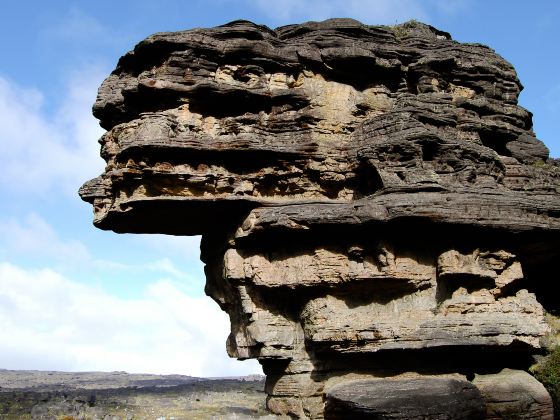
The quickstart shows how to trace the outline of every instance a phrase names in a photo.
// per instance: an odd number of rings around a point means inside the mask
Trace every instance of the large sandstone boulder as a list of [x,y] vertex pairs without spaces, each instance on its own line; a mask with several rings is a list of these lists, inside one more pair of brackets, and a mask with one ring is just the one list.
[[450,378],[424,377],[422,378],[390,379],[380,379],[356,381],[350,381],[334,387],[326,393],[325,419],[337,420],[382,419],[430,420],[441,419],[455,419],[476,420],[485,418],[485,403],[478,389],[468,381]]
[[412,372],[425,375],[460,373],[468,376],[508,367],[527,368],[548,330],[544,311],[556,302],[558,286],[550,273],[560,255],[560,170],[546,160],[549,152],[532,131],[531,113],[516,104],[522,87],[512,66],[486,46],[454,42],[448,34],[416,21],[394,26],[368,26],[346,18],[271,29],[241,20],[214,28],[155,34],[126,54],[100,88],[93,112],[107,131],[100,140],[102,157],[108,162],[104,173],[81,188],[81,198],[93,204],[95,226],[120,232],[153,232],[180,235],[202,234],[201,258],[206,265],[206,291],[232,319],[227,351],[233,358],[258,358],[267,376],[268,407],[275,413],[319,419],[324,415],[326,383],[386,377]]
[[487,419],[535,419],[550,420],[554,419],[552,399],[542,384],[526,372],[508,369],[504,369],[498,374],[477,375],[473,382],[480,391],[486,401]]

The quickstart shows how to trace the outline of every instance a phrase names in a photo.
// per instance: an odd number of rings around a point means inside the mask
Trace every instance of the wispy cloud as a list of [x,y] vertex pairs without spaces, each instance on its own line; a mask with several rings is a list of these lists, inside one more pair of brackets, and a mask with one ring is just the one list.
[[85,245],[76,239],[62,239],[59,235],[42,217],[35,213],[30,213],[21,219],[14,218],[4,219],[0,219],[0,255],[4,254],[4,258],[18,254],[23,255],[32,255],[36,258],[39,256],[49,258],[56,261],[72,262],[78,264],[82,264],[90,260],[91,256]]
[[102,79],[101,73],[94,70],[75,73],[69,80],[60,108],[49,116],[43,106],[43,96],[40,91],[20,86],[0,76],[0,163],[3,173],[0,179],[0,189],[15,195],[22,194],[45,195],[55,192],[75,195],[80,184],[99,173],[103,167],[103,162],[99,157],[99,146],[96,141],[103,131],[91,114],[91,105],[95,99],[97,88]]
[[[68,273],[78,273],[86,271],[90,274],[95,274],[97,278],[137,278],[140,274],[145,278],[169,278],[181,283],[185,290],[200,295],[204,276],[196,270],[192,270],[201,264],[196,258],[198,254],[192,249],[199,241],[198,237],[162,237],[159,244],[148,243],[143,237],[136,240],[140,250],[153,256],[153,258],[129,262],[123,262],[122,257],[127,255],[126,250],[110,259],[97,257],[94,250],[90,251],[85,243],[78,239],[58,232],[39,214],[32,212],[21,217],[0,218],[0,260],[15,261],[29,260],[30,255],[35,267],[45,262],[52,268]],[[185,270],[185,264],[177,265],[177,261],[183,263],[187,260],[189,270]]]
[[103,39],[110,36],[109,30],[97,20],[75,7],[71,7],[65,15],[59,16],[55,25],[49,26],[44,29],[43,35],[49,38],[61,40],[68,42],[98,41],[100,37]]
[[166,373],[179,373],[198,376],[217,376],[246,374],[260,372],[257,362],[239,362],[226,358],[225,341],[229,331],[229,323],[226,315],[207,297],[194,298],[185,294],[172,282],[161,280],[146,288],[143,299],[128,300],[112,296],[99,289],[75,282],[52,270],[27,270],[9,263],[0,263],[0,358],[3,368],[22,369],[85,370],[125,370],[131,372]]
[[[177,267],[175,263],[170,258],[165,257],[146,262],[136,264],[124,263],[112,260],[102,259],[89,260],[87,264],[94,268],[101,270],[103,272],[109,272],[113,275],[125,272],[128,276],[132,276],[136,273],[141,272],[145,274],[147,272],[152,272],[154,276],[164,276],[169,277],[175,280],[179,280],[183,282],[183,286],[188,288],[199,287],[202,279],[194,277],[191,273],[184,271]],[[195,292],[201,292],[199,290]]]
[[126,47],[131,41],[126,33],[120,29],[124,25],[115,25],[109,26],[103,23],[80,8],[75,6],[67,8],[66,13],[61,13],[48,25],[41,29],[40,34],[46,48],[65,46],[64,47],[73,51],[72,57],[75,59],[83,59],[88,58],[83,53],[90,54],[94,52],[99,52],[101,48],[112,50],[120,50]]
[[157,234],[140,234],[134,236],[137,242],[159,253],[163,253],[167,255],[180,258],[184,260],[195,261],[199,261],[200,247],[201,236],[177,236]]

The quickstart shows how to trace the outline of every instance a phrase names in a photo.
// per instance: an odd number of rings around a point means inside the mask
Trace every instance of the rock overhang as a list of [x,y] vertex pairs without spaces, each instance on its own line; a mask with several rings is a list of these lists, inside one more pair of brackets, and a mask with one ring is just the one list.
[[[531,114],[515,104],[521,87],[512,66],[484,46],[456,44],[447,34],[415,21],[394,27],[372,27],[349,19],[334,20],[270,29],[241,20],[216,28],[152,35],[124,57],[100,89],[93,112],[108,131],[101,140],[102,154],[109,164],[103,176],[84,185],[80,192],[84,199],[95,204],[96,224],[103,229],[146,231],[168,230],[149,225],[154,206],[170,207],[168,212],[200,213],[198,209],[234,208],[238,202],[240,210],[274,204],[295,204],[313,201],[337,204],[383,195],[396,196],[391,190],[441,191],[443,197],[459,187],[462,198],[492,192],[500,209],[527,208],[523,200],[534,201],[539,224],[556,224],[556,218],[546,216],[559,210],[547,193],[507,186],[519,181],[518,166],[529,172],[521,181],[530,181],[531,174],[547,179],[546,172],[521,164],[547,159],[547,151],[531,131]],[[193,229],[184,233],[204,233],[205,223],[195,222]],[[548,176],[547,182],[556,189],[554,177]],[[432,220],[446,219],[434,212]]]

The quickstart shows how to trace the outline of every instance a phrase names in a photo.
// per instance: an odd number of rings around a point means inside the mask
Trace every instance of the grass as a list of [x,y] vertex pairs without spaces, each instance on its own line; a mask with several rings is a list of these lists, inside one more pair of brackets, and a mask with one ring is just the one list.
[[545,386],[552,398],[555,412],[555,418],[560,418],[560,346],[556,346],[556,348],[542,361],[538,365],[532,369],[535,377]]
[[545,170],[556,174],[560,174],[560,159],[556,158],[549,158],[546,162],[542,160],[539,159],[534,162],[530,165],[536,168]]
[[547,356],[541,359],[538,363],[531,367],[530,371],[545,387],[551,396],[554,405],[555,417],[560,419],[560,317],[558,313],[546,313],[546,320],[551,328],[550,334],[543,340],[542,344],[549,352]]
[[391,28],[397,40],[401,40],[407,38],[409,35],[409,28],[417,24],[418,23],[415,19],[399,24],[391,26],[390,28]]

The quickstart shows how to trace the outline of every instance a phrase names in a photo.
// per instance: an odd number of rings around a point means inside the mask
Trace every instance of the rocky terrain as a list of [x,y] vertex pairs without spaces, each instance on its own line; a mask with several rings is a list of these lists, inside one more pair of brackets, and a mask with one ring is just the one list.
[[152,375],[130,374],[123,372],[84,372],[78,373],[0,370],[0,419],[75,420],[89,419],[110,420],[149,419],[153,420],[228,419],[272,419],[278,418],[267,413],[265,409],[264,378],[259,376],[250,377],[205,379],[178,375]]
[[527,372],[551,331],[545,315],[558,309],[558,283],[553,273],[560,254],[560,169],[532,130],[532,114],[516,104],[522,86],[512,66],[487,46],[454,42],[449,34],[416,21],[394,26],[368,26],[347,18],[270,28],[239,20],[219,27],[153,35],[122,57],[113,73],[102,83],[93,112],[107,131],[100,140],[101,154],[108,164],[103,174],[83,185],[79,195],[94,206],[94,225],[119,232],[140,232],[185,235],[202,234],[201,259],[205,263],[206,291],[232,319],[227,349],[231,358],[258,358],[266,375],[267,408],[272,412],[299,418],[499,418],[503,417],[552,418],[552,400],[543,386]]

